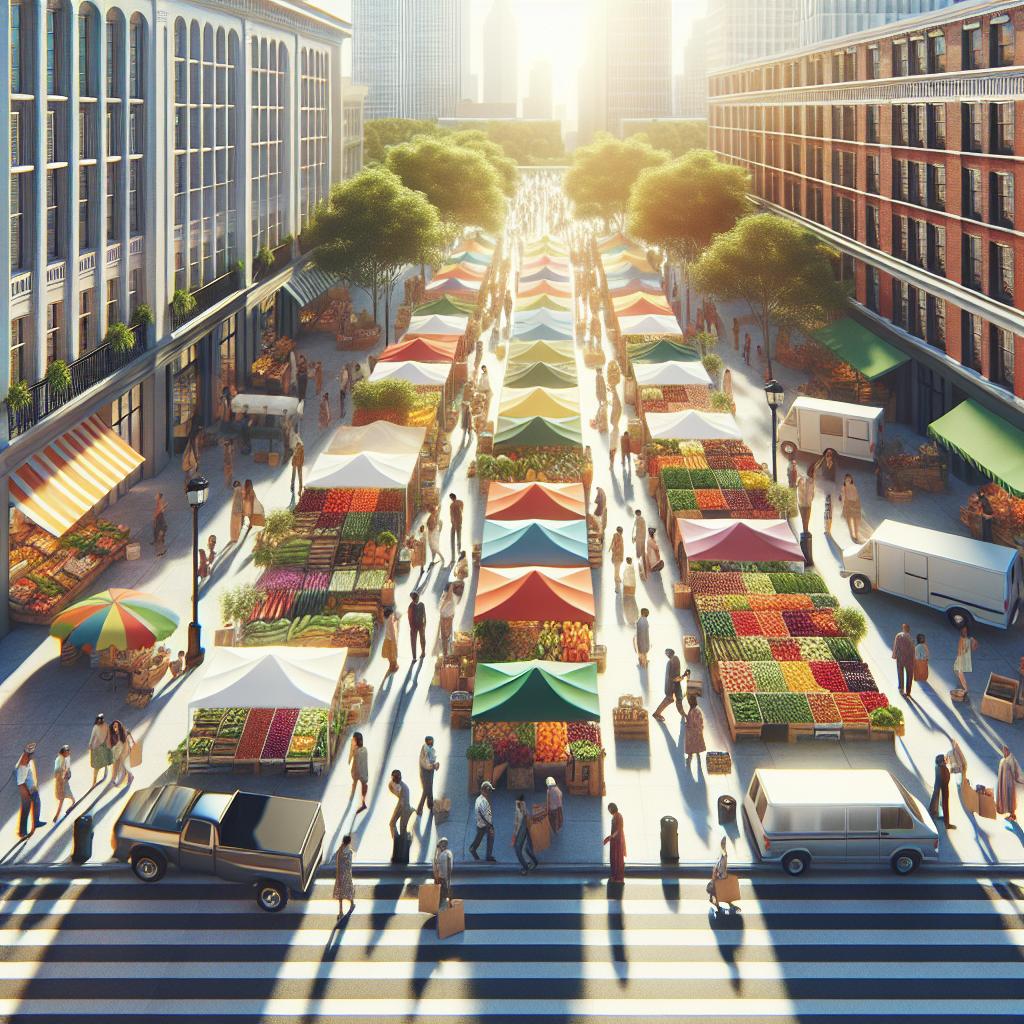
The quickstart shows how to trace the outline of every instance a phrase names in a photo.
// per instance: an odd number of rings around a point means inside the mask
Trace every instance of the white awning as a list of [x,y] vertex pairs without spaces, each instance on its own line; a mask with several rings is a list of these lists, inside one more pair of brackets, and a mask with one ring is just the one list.
[[407,382],[411,384],[443,387],[452,372],[452,363],[427,363],[411,361],[378,362],[369,378],[372,383],[386,379],[394,379]]
[[633,371],[637,384],[641,386],[711,385],[711,378],[700,361],[668,361],[657,363],[633,363]]
[[419,453],[389,454],[365,452],[351,455],[320,454],[307,476],[306,485],[321,488],[359,488],[406,489],[415,471]]
[[232,411],[237,414],[282,416],[287,415],[296,415],[301,416],[303,411],[303,403],[294,397],[279,395],[271,395],[259,393],[239,393],[232,398],[231,405]]
[[651,437],[655,439],[690,440],[715,439],[741,439],[741,432],[733,416],[728,413],[707,413],[694,410],[687,410],[682,412],[664,413],[648,413],[647,424]]

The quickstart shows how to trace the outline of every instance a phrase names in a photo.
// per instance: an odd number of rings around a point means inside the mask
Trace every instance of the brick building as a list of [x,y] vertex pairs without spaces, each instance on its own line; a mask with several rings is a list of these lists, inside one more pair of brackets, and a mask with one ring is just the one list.
[[840,252],[842,274],[853,281],[856,317],[910,359],[899,380],[900,416],[924,433],[930,423],[969,400],[1016,428],[1024,430],[1024,130],[1024,56],[1024,3],[967,3],[712,75],[708,86],[711,148],[751,172],[754,191],[765,207],[808,224]]

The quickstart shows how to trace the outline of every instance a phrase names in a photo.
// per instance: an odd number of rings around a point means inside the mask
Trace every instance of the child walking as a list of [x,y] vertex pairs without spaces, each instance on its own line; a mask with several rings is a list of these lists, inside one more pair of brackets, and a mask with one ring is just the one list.
[[825,493],[824,520],[824,531],[827,536],[831,535],[833,513],[832,498],[831,493]]

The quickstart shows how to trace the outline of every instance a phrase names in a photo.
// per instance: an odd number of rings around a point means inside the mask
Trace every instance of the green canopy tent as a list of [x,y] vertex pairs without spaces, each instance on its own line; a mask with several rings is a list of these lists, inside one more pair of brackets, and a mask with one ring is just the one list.
[[563,389],[577,386],[578,382],[575,365],[569,363],[553,364],[540,362],[510,365],[504,379],[504,386],[508,388],[519,388],[542,387],[554,389]]
[[493,449],[529,447],[577,447],[582,445],[581,418],[577,415],[568,417],[552,418],[540,416],[526,417],[499,417],[493,441]]
[[524,661],[493,664],[485,663],[477,666],[472,713],[474,719],[482,721],[513,722],[552,722],[599,721],[597,666],[592,662],[574,664],[545,661]]
[[429,316],[433,315],[448,316],[466,316],[472,314],[476,306],[475,302],[457,299],[447,295],[441,298],[416,307],[413,315],[418,316],[422,315]]
[[845,317],[813,333],[811,337],[834,354],[838,359],[850,366],[868,381],[873,381],[908,362],[910,358],[850,317]]
[[627,337],[627,351],[628,359],[634,363],[651,363],[677,361],[697,360],[700,356],[694,345],[662,338],[641,341],[638,335],[637,342],[629,342]]
[[929,434],[1016,497],[1024,498],[1024,433],[974,401],[966,400],[928,426]]

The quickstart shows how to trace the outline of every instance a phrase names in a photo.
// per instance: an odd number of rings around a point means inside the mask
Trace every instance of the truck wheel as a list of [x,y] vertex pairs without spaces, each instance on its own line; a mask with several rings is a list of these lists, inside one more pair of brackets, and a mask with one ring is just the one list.
[[790,458],[796,454],[797,449],[795,444],[790,441],[785,441],[780,444],[780,449],[782,453],[786,458]]
[[133,852],[130,859],[132,869],[138,879],[146,883],[159,881],[165,874],[167,866],[166,858],[157,851],[149,849],[141,849]]
[[784,856],[781,863],[784,870],[787,874],[794,877],[802,875],[807,869],[810,863],[810,858],[806,853],[800,852],[794,852]]
[[850,579],[850,587],[852,592],[857,595],[862,595],[870,593],[872,589],[872,584],[868,577],[861,574],[854,574]]
[[267,912],[275,913],[284,908],[288,901],[288,891],[286,887],[274,881],[265,880],[258,883],[256,901],[260,908]]
[[949,608],[946,614],[950,623],[958,630],[965,626],[972,627],[974,622],[973,617],[967,610],[957,607]]
[[900,875],[906,875],[910,874],[917,869],[920,864],[922,859],[919,852],[912,850],[901,850],[893,855],[890,862],[893,871]]

